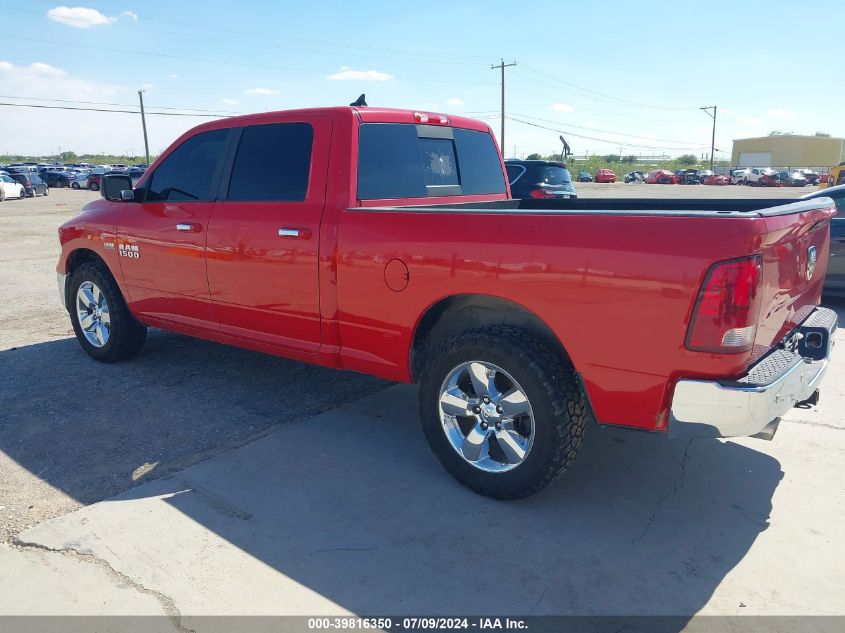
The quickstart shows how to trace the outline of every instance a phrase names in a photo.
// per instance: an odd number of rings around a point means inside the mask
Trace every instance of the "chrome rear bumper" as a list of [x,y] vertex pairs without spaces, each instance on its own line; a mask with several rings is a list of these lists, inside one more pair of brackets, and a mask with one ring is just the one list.
[[805,401],[815,393],[827,369],[837,324],[836,313],[825,308],[817,308],[797,329],[799,344],[795,350],[777,349],[750,368],[746,376],[733,381],[681,380],[676,384],[670,410],[669,438],[752,436],[765,431],[764,435],[771,439],[777,419],[798,403]]

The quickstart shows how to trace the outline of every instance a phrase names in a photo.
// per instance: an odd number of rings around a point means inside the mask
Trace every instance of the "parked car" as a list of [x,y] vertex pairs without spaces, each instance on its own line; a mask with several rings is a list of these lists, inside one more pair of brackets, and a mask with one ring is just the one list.
[[705,169],[696,170],[696,174],[700,182],[700,183],[704,184],[705,179],[710,176],[715,174],[713,171]]
[[599,169],[594,176],[593,181],[599,183],[615,183],[617,179],[616,174],[612,170],[608,169]]
[[577,198],[576,191],[571,180],[571,176],[564,163],[536,160],[505,160],[505,166],[507,171],[512,197],[517,198]]
[[646,175],[641,171],[632,171],[624,176],[624,183],[645,183]]
[[817,190],[804,196],[801,200],[813,200],[825,197],[831,198],[836,206],[837,214],[831,221],[830,228],[830,247],[824,286],[824,291],[829,294],[845,295],[845,184]]
[[100,188],[100,184],[103,173],[100,171],[90,173],[87,178],[87,183],[88,189],[94,191],[98,191]]
[[722,186],[730,184],[730,177],[726,175],[718,175],[714,174],[705,177],[703,184],[706,185],[711,185]]
[[73,177],[69,174],[64,172],[50,171],[42,173],[42,178],[49,187],[54,187],[58,188],[69,187],[73,181]]
[[593,182],[593,177],[589,172],[585,170],[580,170],[578,176],[578,182]]
[[753,186],[780,186],[773,183],[780,183],[777,179],[777,172],[771,168],[759,168],[755,167],[750,169],[746,175],[746,183]]
[[0,175],[0,202],[12,198],[17,198],[21,199],[27,196],[23,185],[17,182],[9,175]]
[[742,168],[744,169],[737,169],[731,170],[730,175],[730,180],[731,184],[736,185],[742,185],[747,184],[747,176],[750,170]]
[[785,171],[778,172],[776,176],[783,186],[798,186],[803,187],[807,185],[807,181],[803,174],[797,170],[791,172]]
[[[702,183],[698,174],[698,170],[694,169],[686,169],[674,172],[675,181],[679,184],[686,185],[701,185]],[[663,181],[667,178],[663,177]],[[663,184],[670,184],[668,183],[660,183]]]
[[146,170],[137,168],[131,168],[126,172],[132,180],[133,186],[137,183],[144,174]]
[[78,190],[81,189],[88,189],[90,184],[89,178],[90,174],[86,173],[81,173],[77,174],[70,174],[71,180],[70,184],[71,188]]
[[798,171],[803,175],[809,185],[818,185],[820,182],[820,174],[812,170],[808,169],[799,169]]
[[677,175],[671,171],[659,169],[660,170],[653,170],[646,176],[646,184],[679,184],[679,179]]
[[36,173],[14,173],[9,176],[15,181],[24,186],[26,196],[30,197],[34,197],[38,195],[48,195],[49,189],[45,182]]
[[[835,216],[824,199],[771,207],[766,200],[675,201],[668,199],[509,199],[505,169],[489,125],[468,118],[381,108],[335,107],[234,117],[208,122],[188,132],[162,154],[132,192],[128,175],[103,176],[101,196],[59,227],[58,286],[79,344],[93,359],[112,363],[140,352],[149,326],[406,383],[419,382],[420,421],[432,451],[452,476],[476,492],[505,500],[527,496],[550,484],[573,462],[588,422],[636,428],[678,438],[773,434],[781,417],[795,405],[815,399],[836,330],[836,312],[818,307],[825,260],[811,268],[813,254],[828,250],[828,230],[810,230]],[[96,391],[96,371],[87,371],[84,389]],[[80,373],[57,363],[52,371]]]

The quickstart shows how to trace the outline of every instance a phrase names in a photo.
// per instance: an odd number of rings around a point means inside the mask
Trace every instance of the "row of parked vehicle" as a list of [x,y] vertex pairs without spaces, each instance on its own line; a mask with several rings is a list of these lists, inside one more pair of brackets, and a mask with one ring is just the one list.
[[7,166],[0,166],[0,199],[30,197],[49,194],[49,189],[53,187],[57,188],[88,189],[94,191],[99,190],[101,177],[107,174],[116,174],[129,175],[134,185],[145,172],[146,165],[132,166],[123,164],[103,165],[94,165],[86,163],[67,164],[15,163]]

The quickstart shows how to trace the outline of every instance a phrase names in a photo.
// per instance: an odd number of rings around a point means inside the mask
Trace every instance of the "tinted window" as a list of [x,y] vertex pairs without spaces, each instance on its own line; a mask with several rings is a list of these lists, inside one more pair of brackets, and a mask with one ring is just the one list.
[[39,176],[33,175],[29,177],[32,184],[42,184],[42,180]]
[[146,201],[207,201],[212,199],[212,189],[215,173],[223,151],[228,130],[214,130],[198,134],[186,140],[165,158],[155,171],[150,180],[146,196]]
[[549,166],[540,168],[539,179],[537,182],[550,185],[559,185],[571,183],[571,176],[568,169],[555,166]]
[[508,177],[509,184],[513,184],[517,178],[525,172],[525,168],[521,166],[517,165],[506,165],[506,170]]
[[359,138],[358,195],[359,199],[379,199],[421,197],[440,194],[436,189],[429,190],[426,186],[460,186],[462,194],[505,193],[505,183],[500,160],[491,136],[487,133],[453,128],[454,139],[419,137],[416,126],[401,124],[365,124],[360,127]]
[[426,182],[420,158],[419,139],[414,125],[377,124],[360,125],[359,139],[358,192],[358,199],[377,199],[423,197],[427,195]]
[[460,129],[455,129],[454,134],[458,157],[458,163],[461,174],[462,193],[467,194],[505,193],[505,186],[499,154],[496,148],[491,135],[485,132]]
[[313,129],[308,123],[281,123],[245,127],[243,132],[233,166],[228,195],[228,200],[257,201],[293,201],[306,199],[311,160]]

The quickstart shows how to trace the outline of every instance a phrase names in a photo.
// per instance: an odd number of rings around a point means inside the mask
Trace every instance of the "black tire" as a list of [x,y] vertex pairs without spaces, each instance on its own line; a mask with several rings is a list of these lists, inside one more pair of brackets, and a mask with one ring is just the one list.
[[[450,338],[426,354],[420,388],[420,415],[424,432],[432,451],[444,467],[457,481],[480,494],[499,499],[518,499],[534,494],[557,479],[572,463],[581,444],[590,413],[584,392],[573,367],[546,343],[525,331],[511,326],[486,326]],[[440,390],[446,378],[459,364],[475,360],[496,364],[512,376],[525,392],[534,413],[534,433],[533,444],[523,462],[510,471],[493,473],[483,471],[465,460],[447,439],[440,418]]]
[[80,189],[80,185],[78,182],[74,181],[71,185],[72,188],[76,190]]
[[[85,352],[95,360],[112,363],[130,358],[139,353],[145,341],[147,329],[136,321],[129,311],[117,285],[107,268],[101,263],[86,263],[81,265],[71,274],[68,285],[68,309],[76,337]],[[80,325],[76,305],[76,296],[81,285],[87,281],[93,282],[104,295],[109,307],[110,329],[108,340],[102,347],[97,347],[88,341]]]
[[89,186],[89,189],[92,191],[98,191],[99,189],[99,184],[95,182],[91,182]]
[[45,192],[44,190],[43,196],[45,196],[45,197],[49,195],[49,187],[45,187]]

